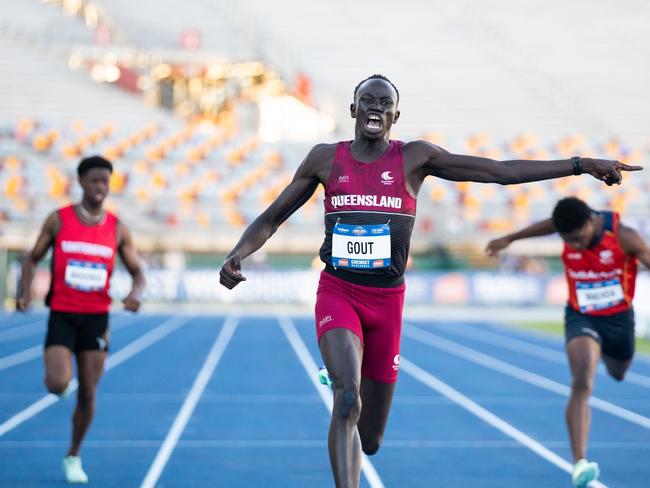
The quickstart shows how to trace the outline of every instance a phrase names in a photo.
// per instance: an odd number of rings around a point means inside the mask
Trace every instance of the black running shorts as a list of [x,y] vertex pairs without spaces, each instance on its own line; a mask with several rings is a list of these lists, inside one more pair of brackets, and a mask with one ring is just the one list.
[[633,309],[607,316],[593,316],[580,313],[568,305],[565,309],[565,332],[566,344],[575,337],[584,336],[591,336],[601,344],[602,353],[615,359],[624,361],[632,358],[634,354],[635,342],[635,325]]
[[56,345],[64,346],[74,352],[89,350],[109,351],[109,342],[108,313],[92,314],[86,314],[54,311],[50,311],[47,334],[45,343],[45,347]]

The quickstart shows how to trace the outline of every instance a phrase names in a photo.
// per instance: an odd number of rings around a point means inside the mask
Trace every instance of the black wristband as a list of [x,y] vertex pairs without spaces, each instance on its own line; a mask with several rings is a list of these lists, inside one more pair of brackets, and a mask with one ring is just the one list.
[[572,156],[571,160],[573,164],[573,174],[576,175],[581,175],[583,172],[581,156]]

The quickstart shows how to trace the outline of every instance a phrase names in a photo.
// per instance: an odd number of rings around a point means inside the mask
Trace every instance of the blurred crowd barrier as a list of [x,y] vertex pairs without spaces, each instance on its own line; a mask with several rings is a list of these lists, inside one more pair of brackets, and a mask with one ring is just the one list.
[[[437,272],[414,271],[407,273],[406,305],[439,305],[465,307],[561,307],[567,301],[567,288],[564,276],[558,273],[534,274],[483,271]],[[277,304],[314,306],[319,271],[298,269],[277,271],[250,271],[245,273],[248,280],[233,290],[228,290],[219,284],[218,269],[200,270],[147,270],[147,286],[143,301],[151,303],[189,303],[222,305],[227,304]],[[637,331],[639,335],[650,336],[650,304],[646,298],[650,293],[650,276],[641,273],[637,280],[637,291],[634,305],[637,316]],[[111,281],[111,293],[116,302],[128,294],[131,282],[130,276],[124,270],[116,270]],[[40,269],[34,281],[34,299],[43,299],[47,292],[50,278],[48,269]],[[20,268],[15,265],[10,268],[8,275],[8,296],[14,296]],[[522,315],[522,319],[530,320],[532,317]],[[558,321],[562,320],[562,313],[558,312]]]

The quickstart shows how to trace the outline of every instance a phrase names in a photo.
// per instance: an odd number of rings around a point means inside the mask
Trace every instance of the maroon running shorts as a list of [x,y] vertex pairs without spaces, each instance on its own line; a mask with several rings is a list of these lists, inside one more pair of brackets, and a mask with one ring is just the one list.
[[315,310],[317,337],[319,342],[326,332],[335,328],[344,328],[350,330],[359,337],[363,350],[363,355],[361,372],[362,376],[371,380],[387,383],[395,383],[398,375],[401,331],[405,284],[390,288],[364,286],[348,282],[323,271],[320,276]]

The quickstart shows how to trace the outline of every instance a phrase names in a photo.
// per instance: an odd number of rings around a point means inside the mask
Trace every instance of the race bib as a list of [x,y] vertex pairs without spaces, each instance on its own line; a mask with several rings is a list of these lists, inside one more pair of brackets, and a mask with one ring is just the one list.
[[95,263],[77,260],[68,260],[65,271],[65,282],[67,286],[78,290],[87,292],[96,291],[100,291],[104,289],[106,285],[108,277],[108,273],[106,265],[102,263]]
[[614,306],[620,303],[624,300],[623,290],[620,282],[617,278],[612,280],[597,282],[576,282],[576,291],[578,303],[581,312],[585,312],[606,309]]
[[337,223],[333,228],[332,243],[332,263],[333,267],[365,269],[388,268],[391,263],[391,247],[390,228],[388,224],[370,225],[349,225]]

